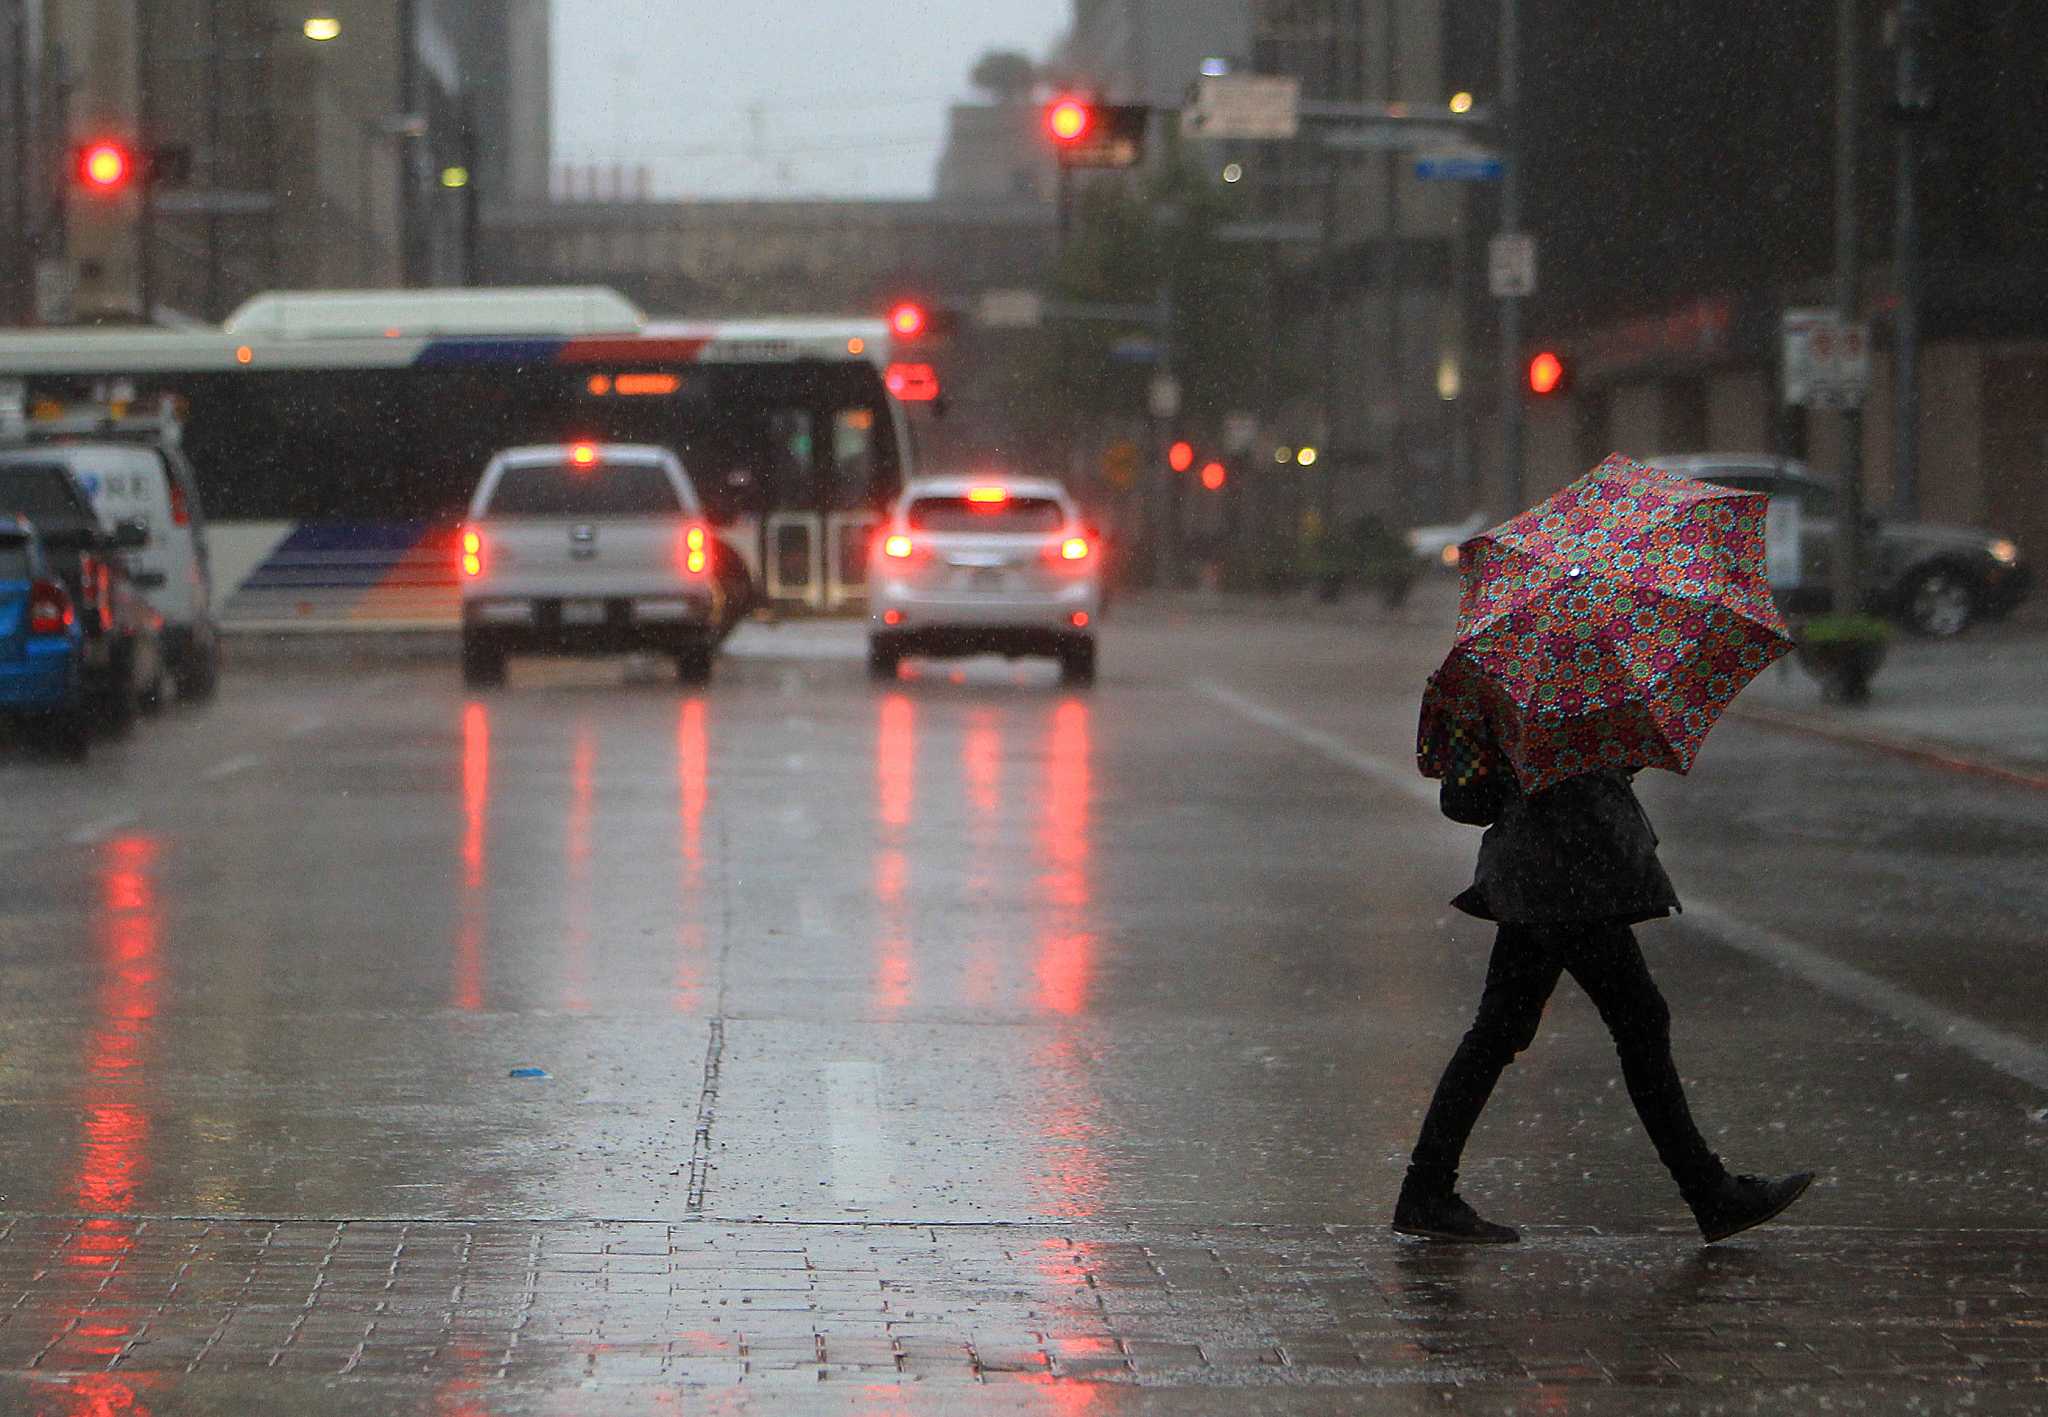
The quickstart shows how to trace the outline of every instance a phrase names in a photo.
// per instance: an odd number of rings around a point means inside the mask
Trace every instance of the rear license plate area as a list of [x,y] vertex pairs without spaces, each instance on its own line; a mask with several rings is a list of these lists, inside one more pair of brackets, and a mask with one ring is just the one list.
[[603,600],[564,600],[561,606],[561,623],[566,626],[591,626],[605,624],[607,616],[606,605]]

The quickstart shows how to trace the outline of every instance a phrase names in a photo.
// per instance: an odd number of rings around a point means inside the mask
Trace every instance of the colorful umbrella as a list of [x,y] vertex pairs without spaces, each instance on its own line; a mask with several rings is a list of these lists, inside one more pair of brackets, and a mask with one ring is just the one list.
[[1616,455],[1537,506],[1462,545],[1462,597],[1453,649],[1425,692],[1418,742],[1418,762],[1425,776],[1464,778],[1486,769],[1473,745],[1498,744],[1526,793],[1599,768],[1689,770],[1713,724],[1743,686],[1792,646],[1764,576],[1765,494],[1715,487]]

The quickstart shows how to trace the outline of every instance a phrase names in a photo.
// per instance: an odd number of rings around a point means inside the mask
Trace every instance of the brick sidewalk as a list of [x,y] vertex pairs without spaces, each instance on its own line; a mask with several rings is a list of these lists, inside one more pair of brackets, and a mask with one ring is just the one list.
[[345,1411],[351,1380],[398,1379],[509,1388],[933,1384],[956,1387],[1072,1381],[1153,1387],[1435,1388],[1454,1393],[1707,1394],[1734,1401],[1799,1389],[1813,1400],[1880,1389],[1910,1406],[1967,1393],[1978,1411],[2035,1411],[2048,1397],[2048,1231],[1841,1231],[1788,1226],[1709,1251],[1677,1232],[1642,1237],[1539,1229],[1520,1248],[1472,1250],[1404,1244],[1376,1229],[1235,1227],[1146,1233],[1123,1228],[856,1226],[775,1224],[280,1222],[24,1217],[0,1221],[0,1379],[65,1378],[52,1392],[113,1378],[170,1397],[185,1386],[254,1375],[324,1377],[328,1410]]

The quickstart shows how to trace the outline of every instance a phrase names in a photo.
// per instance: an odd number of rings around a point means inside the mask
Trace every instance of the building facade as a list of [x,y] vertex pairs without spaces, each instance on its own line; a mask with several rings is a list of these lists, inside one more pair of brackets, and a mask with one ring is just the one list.
[[[474,268],[478,195],[487,183],[507,193],[545,187],[547,168],[547,5],[539,0],[125,0],[0,0],[32,18],[19,26],[31,40],[16,58],[36,102],[27,153],[15,155],[30,191],[47,186],[50,196],[37,234],[34,315],[43,322],[216,321],[249,295],[263,289],[460,283]],[[139,182],[102,195],[71,179],[68,154],[80,143],[103,140],[174,155],[173,172],[144,194]],[[339,35],[316,40],[307,20],[334,21]],[[17,262],[8,269],[10,289],[23,289]]]
[[[1567,396],[1532,404],[1528,463],[1532,493],[1563,480],[1605,452],[1770,451],[1806,457],[1824,472],[1841,466],[1843,420],[1836,414],[1785,408],[1779,396],[1780,322],[1785,309],[1832,304],[1835,25],[1832,0],[1733,0],[1712,10],[1626,6],[1611,0],[1570,0],[1525,36],[1526,223],[1542,247],[1541,286],[1528,311],[1529,348],[1557,348],[1573,372]],[[2037,550],[2048,545],[2048,242],[2048,152],[2038,136],[2048,122],[2048,38],[2028,5],[1925,0],[1924,63],[1937,108],[1920,131],[1919,216],[1922,276],[1918,483],[1907,497],[1894,474],[1893,368],[1898,306],[1894,6],[1870,0],[1858,14],[1855,217],[1862,308],[1878,348],[1860,445],[1870,501],[1902,515],[1995,526]],[[1629,63],[1582,37],[1627,32]]]

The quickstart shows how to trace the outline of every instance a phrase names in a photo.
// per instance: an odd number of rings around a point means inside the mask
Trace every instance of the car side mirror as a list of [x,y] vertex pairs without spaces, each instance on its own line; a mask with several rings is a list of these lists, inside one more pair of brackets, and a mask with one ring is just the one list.
[[147,523],[138,519],[124,519],[116,524],[110,539],[113,547],[119,550],[136,550],[147,546],[149,539],[149,529]]

